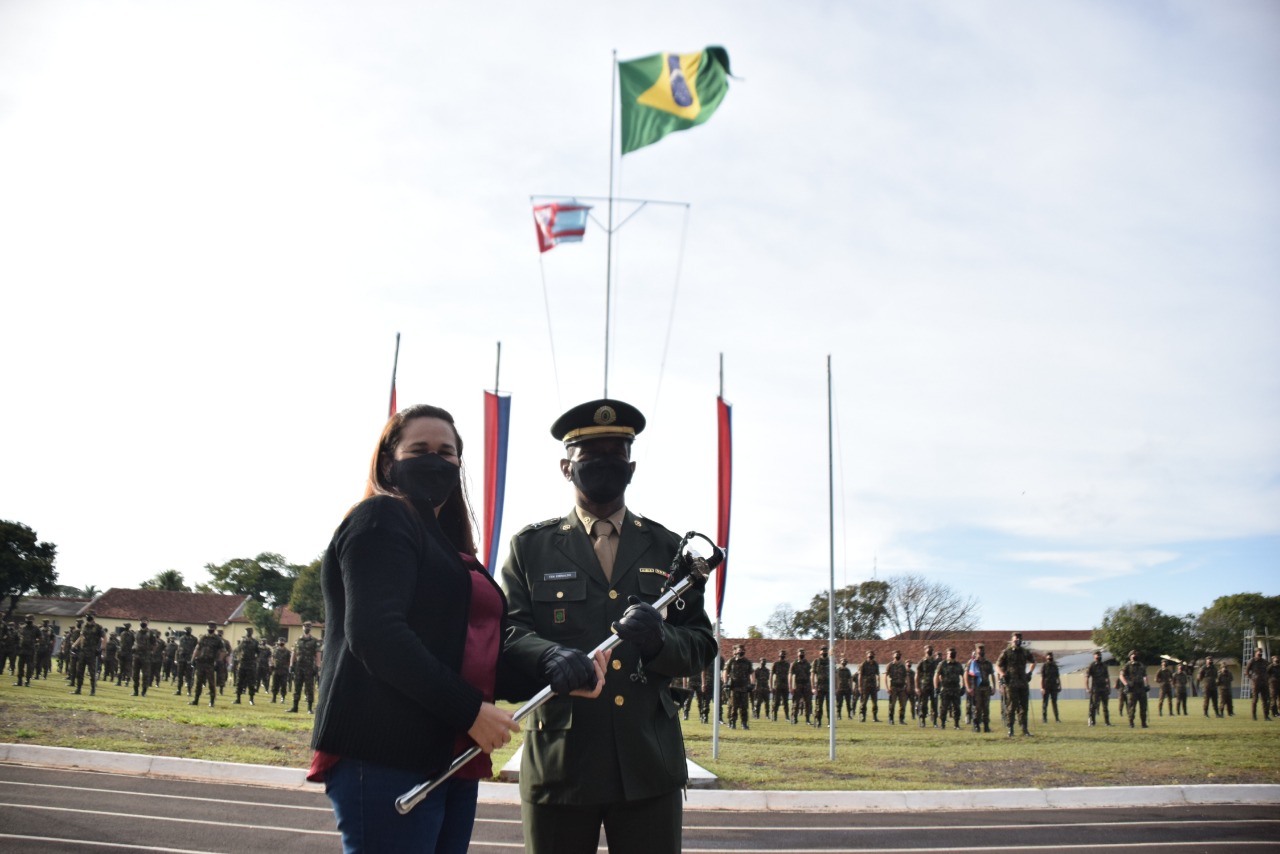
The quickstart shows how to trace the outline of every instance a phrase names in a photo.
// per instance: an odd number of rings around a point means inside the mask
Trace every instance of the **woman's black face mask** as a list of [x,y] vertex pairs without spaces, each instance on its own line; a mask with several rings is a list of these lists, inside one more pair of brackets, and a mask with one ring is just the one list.
[[460,466],[452,463],[437,454],[431,453],[407,459],[394,461],[390,467],[389,476],[391,483],[404,495],[415,503],[440,507],[460,485]]

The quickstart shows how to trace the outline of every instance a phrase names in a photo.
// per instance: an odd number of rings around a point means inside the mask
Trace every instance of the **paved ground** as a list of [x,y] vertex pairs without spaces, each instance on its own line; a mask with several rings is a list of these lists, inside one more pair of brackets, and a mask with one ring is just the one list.
[[[1280,814],[1273,805],[1222,805],[1121,809],[974,810],[951,812],[808,813],[771,811],[686,812],[684,852],[831,852],[1036,851],[1040,852],[1123,851],[1144,847],[1202,851],[1280,851]],[[154,777],[0,764],[0,850],[32,852],[135,851],[200,852],[269,852],[280,854],[338,850],[339,842],[326,798],[317,790],[164,779]],[[475,852],[514,852],[522,850],[518,807],[507,804],[481,804],[471,850]]]

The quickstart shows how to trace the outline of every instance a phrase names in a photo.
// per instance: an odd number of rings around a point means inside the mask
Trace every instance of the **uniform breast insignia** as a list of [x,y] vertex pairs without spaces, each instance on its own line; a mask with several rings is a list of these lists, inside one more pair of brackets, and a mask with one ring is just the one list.
[[576,579],[579,573],[576,571],[566,571],[550,573],[543,573],[542,581],[559,581]]
[[655,574],[663,576],[665,578],[670,576],[665,569],[649,567],[641,567],[637,571],[642,574]]
[[556,624],[564,624],[566,621],[566,609],[562,608],[556,608],[553,613],[553,622]]

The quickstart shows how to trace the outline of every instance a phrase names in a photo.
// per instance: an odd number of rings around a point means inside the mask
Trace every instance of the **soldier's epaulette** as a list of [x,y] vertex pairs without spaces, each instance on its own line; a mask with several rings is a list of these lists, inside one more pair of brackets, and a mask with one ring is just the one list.
[[538,522],[533,523],[528,525],[516,533],[516,537],[560,522],[563,517],[553,517],[553,518]]

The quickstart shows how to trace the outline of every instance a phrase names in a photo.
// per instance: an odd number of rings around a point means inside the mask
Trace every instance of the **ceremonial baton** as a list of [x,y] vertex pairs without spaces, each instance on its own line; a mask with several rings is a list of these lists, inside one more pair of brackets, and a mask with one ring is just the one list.
[[[660,611],[673,604],[683,610],[684,604],[680,597],[691,587],[704,585],[711,572],[722,562],[725,553],[707,537],[695,531],[690,531],[681,539],[671,563],[667,589],[652,605]],[[406,815],[435,789],[483,751],[476,744],[454,759],[448,768],[436,778],[420,784],[396,799],[395,806],[399,814]],[[555,695],[548,684],[514,713],[513,720],[518,723],[543,705]],[[685,551],[690,539],[699,538],[707,542],[712,548],[712,556],[704,560],[694,553]],[[624,639],[613,633],[587,655],[592,658],[618,645]]]

